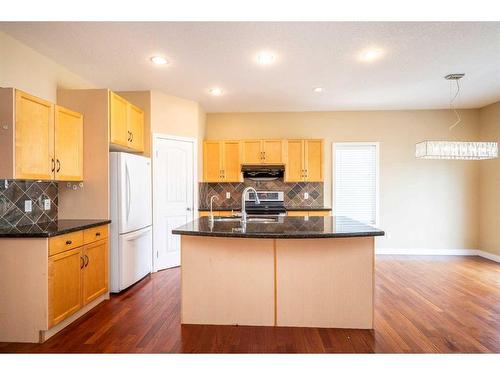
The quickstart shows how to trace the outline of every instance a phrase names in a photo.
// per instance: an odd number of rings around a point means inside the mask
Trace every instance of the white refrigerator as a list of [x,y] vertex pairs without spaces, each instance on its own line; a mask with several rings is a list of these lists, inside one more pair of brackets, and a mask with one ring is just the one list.
[[110,236],[110,291],[114,293],[120,292],[150,273],[152,268],[152,208],[151,185],[151,160],[145,157],[123,152],[110,152],[110,211],[111,215]]

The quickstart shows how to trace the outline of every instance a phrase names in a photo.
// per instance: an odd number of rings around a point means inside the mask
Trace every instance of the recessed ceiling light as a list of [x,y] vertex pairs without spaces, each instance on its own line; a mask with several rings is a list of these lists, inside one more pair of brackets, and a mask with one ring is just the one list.
[[323,92],[323,88],[321,87],[317,87],[313,88],[313,91],[317,93],[319,93]]
[[258,53],[256,59],[259,64],[264,65],[269,65],[275,62],[276,58],[275,54],[269,51],[262,51]]
[[151,57],[151,60],[154,64],[159,65],[163,65],[168,64],[168,60],[165,58],[161,56],[155,56]]
[[380,58],[383,54],[383,50],[382,50],[378,48],[370,48],[363,51],[359,54],[359,58],[361,61],[368,62],[372,62]]
[[223,93],[222,89],[218,88],[219,87],[214,87],[209,90],[209,93],[214,96],[221,96]]

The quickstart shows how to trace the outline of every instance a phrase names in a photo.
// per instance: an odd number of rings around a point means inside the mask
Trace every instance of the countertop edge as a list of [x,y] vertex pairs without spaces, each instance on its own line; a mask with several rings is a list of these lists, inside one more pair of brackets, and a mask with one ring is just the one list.
[[281,239],[313,239],[336,238],[361,237],[370,237],[385,236],[385,231],[351,233],[329,234],[306,233],[288,234],[278,233],[280,234],[264,233],[261,234],[257,233],[237,233],[239,232],[231,233],[209,232],[197,232],[178,230],[172,230],[172,234],[192,236],[219,237],[242,238]]
[[0,233],[0,239],[5,238],[21,238],[25,239],[34,238],[49,238],[65,234],[82,230],[88,229],[102,225],[108,224],[112,223],[110,219],[102,219],[104,220],[99,220],[93,223],[83,224],[75,227],[52,232],[28,233]]
[[[288,211],[331,211],[332,209],[328,207],[296,207],[290,208],[288,207],[284,208]],[[239,207],[234,207],[230,208],[219,208],[213,209],[214,212],[227,211],[239,211],[242,209]],[[199,213],[200,212],[207,212],[211,210],[208,208],[198,208]]]

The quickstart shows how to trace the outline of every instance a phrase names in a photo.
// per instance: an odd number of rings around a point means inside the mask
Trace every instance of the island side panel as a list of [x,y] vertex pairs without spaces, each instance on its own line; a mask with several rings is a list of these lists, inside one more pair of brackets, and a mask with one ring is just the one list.
[[48,329],[48,242],[46,238],[1,238],[0,243],[0,342],[39,342],[40,336],[40,331]]
[[372,237],[289,240],[276,240],[277,316],[277,326],[342,328],[354,328],[369,329],[373,328],[374,241]]
[[273,240],[265,239],[181,236],[181,287],[182,293],[181,320],[183,324],[201,324],[273,326],[275,302],[274,297],[274,253]]

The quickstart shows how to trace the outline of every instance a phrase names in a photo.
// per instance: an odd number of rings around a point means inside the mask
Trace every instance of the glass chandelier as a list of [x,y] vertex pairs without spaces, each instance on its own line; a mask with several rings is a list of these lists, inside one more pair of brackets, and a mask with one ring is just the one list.
[[[422,159],[438,159],[461,160],[480,160],[493,159],[498,157],[498,146],[497,142],[454,141],[424,141],[416,144],[416,157]],[[460,90],[459,81],[465,74],[448,74],[445,79],[456,82],[457,90],[453,98],[451,98],[451,84],[450,87],[450,107],[454,112],[457,118],[454,124],[449,127],[450,131],[461,122],[460,116],[452,104],[459,94]]]

